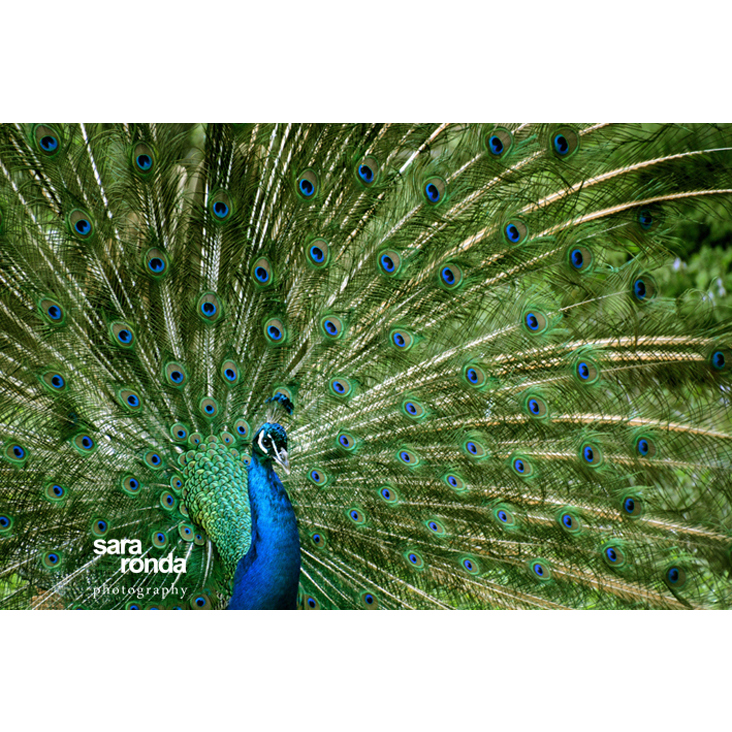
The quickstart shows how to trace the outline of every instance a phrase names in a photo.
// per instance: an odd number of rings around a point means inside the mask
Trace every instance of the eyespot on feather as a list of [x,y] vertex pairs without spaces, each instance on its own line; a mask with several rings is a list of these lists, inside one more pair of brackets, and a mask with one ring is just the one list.
[[356,440],[354,436],[348,432],[343,431],[339,433],[336,438],[336,443],[339,448],[348,452],[352,452],[356,447]]
[[497,523],[505,528],[510,529],[517,527],[517,520],[515,514],[510,508],[503,504],[499,504],[493,508],[492,513],[493,518]]
[[657,286],[652,276],[645,272],[634,279],[632,284],[631,293],[634,300],[637,304],[645,305],[652,301],[657,296]]
[[573,365],[573,372],[577,381],[583,385],[590,385],[596,383],[600,376],[600,369],[593,359],[580,357],[576,359]]
[[528,564],[530,572],[535,579],[541,582],[547,582],[552,580],[552,573],[549,564],[543,558],[537,558],[529,561]]
[[378,490],[380,498],[386,503],[394,505],[399,502],[399,497],[397,491],[390,485],[382,485]]
[[159,502],[161,507],[166,510],[172,510],[176,508],[178,504],[178,500],[172,492],[166,491],[160,495]]
[[729,375],[732,370],[732,349],[725,346],[719,346],[710,350],[708,358],[711,373],[715,375],[725,376]]
[[123,321],[112,321],[109,326],[109,334],[112,341],[116,346],[127,349],[132,349],[135,345],[135,331],[129,324]]
[[403,464],[411,468],[416,467],[420,463],[420,459],[418,455],[412,450],[407,448],[403,448],[397,452],[397,460]]
[[67,221],[69,229],[72,235],[79,240],[84,241],[88,240],[94,235],[94,226],[91,216],[85,211],[81,209],[74,209],[67,215]]
[[330,393],[338,397],[346,398],[352,394],[353,390],[353,386],[348,379],[341,377],[334,377],[329,380],[328,384]]
[[448,291],[458,290],[463,283],[464,275],[462,267],[458,264],[454,262],[446,262],[438,267],[438,283],[441,288]]
[[194,536],[195,530],[193,526],[189,523],[181,522],[178,526],[178,533],[180,537],[184,542],[191,543],[194,541]]
[[430,519],[424,522],[429,532],[429,533],[438,536],[442,536],[446,535],[446,531],[444,526],[440,520],[434,519]]
[[414,399],[405,399],[401,405],[400,411],[408,417],[415,420],[419,420],[425,417],[426,412],[421,403]]
[[506,157],[510,152],[513,146],[513,136],[507,129],[499,127],[490,131],[484,136],[483,143],[486,151],[490,157],[498,159]]
[[528,228],[526,224],[519,219],[512,219],[505,223],[502,228],[502,231],[504,239],[509,245],[514,246],[519,245],[524,243],[528,237]]
[[203,397],[199,402],[199,410],[203,417],[208,420],[215,418],[217,416],[219,409],[217,401],[210,397]]
[[164,372],[165,379],[169,386],[176,388],[182,388],[188,382],[188,375],[186,369],[181,363],[174,361],[170,361],[165,363]]
[[107,520],[102,518],[96,517],[98,518],[93,519],[91,525],[91,532],[93,536],[97,537],[101,537],[107,534],[109,528],[109,524]]
[[603,559],[606,565],[614,569],[622,568],[626,563],[626,556],[625,552],[617,542],[608,542],[602,546],[601,550]]
[[377,595],[371,592],[362,592],[359,596],[360,601],[362,606],[366,609],[375,610],[379,609],[379,604]]
[[630,493],[622,496],[620,503],[621,514],[626,517],[636,519],[642,517],[644,510],[643,499],[638,494]]
[[126,474],[121,478],[120,485],[123,492],[129,496],[136,497],[140,494],[142,486],[138,478],[130,474]]
[[592,442],[584,442],[580,448],[579,455],[582,464],[593,469],[600,467],[604,461],[603,451],[599,444]]
[[143,406],[142,399],[136,391],[128,388],[117,390],[117,399],[122,407],[131,412],[137,412],[141,411]]
[[421,554],[415,551],[408,551],[403,555],[407,561],[413,568],[418,569],[424,569],[426,565],[424,560]]
[[233,431],[237,438],[243,440],[248,438],[251,430],[248,422],[243,418],[238,418],[234,423],[233,427]]
[[216,293],[208,291],[202,294],[199,298],[196,304],[196,313],[201,320],[206,323],[214,324],[220,321],[223,316],[224,311],[222,302]]
[[655,441],[649,434],[640,434],[635,440],[634,445],[636,457],[640,459],[649,459],[655,457],[657,453],[657,446]]
[[567,262],[571,271],[586,274],[592,271],[594,262],[594,255],[592,249],[586,246],[580,245],[572,245],[567,248],[566,255]]
[[328,242],[323,239],[316,239],[305,245],[306,259],[309,265],[317,269],[321,269],[327,266],[330,260],[330,246]]
[[267,288],[274,284],[274,268],[268,257],[260,257],[251,265],[250,273],[253,283],[260,288]]
[[44,320],[51,325],[58,326],[65,324],[66,316],[65,309],[58,300],[50,296],[46,296],[37,301],[37,306],[40,313]]
[[310,540],[313,545],[314,546],[321,549],[325,547],[327,543],[325,535],[322,531],[315,531],[310,533]]
[[319,189],[319,178],[316,172],[312,169],[306,169],[300,173],[296,181],[296,188],[298,196],[303,200],[308,201],[317,197]]
[[153,149],[145,143],[139,143],[133,147],[131,154],[131,162],[133,171],[138,175],[144,179],[149,177],[154,173],[155,163],[155,155]]
[[155,471],[163,469],[165,466],[165,462],[159,450],[147,450],[143,456],[143,461],[147,467]]
[[457,474],[453,472],[445,474],[442,478],[443,482],[447,485],[454,491],[459,493],[468,490],[468,487],[464,480]]
[[197,592],[199,593],[194,593],[189,602],[190,608],[194,610],[212,610],[212,605],[209,597],[206,592]]
[[233,204],[232,199],[229,193],[223,189],[219,189],[210,196],[208,207],[214,222],[218,224],[226,223],[233,217]]
[[26,463],[30,456],[30,452],[26,446],[12,440],[5,448],[4,451],[5,458],[12,464],[21,467]]
[[471,575],[478,575],[480,572],[480,566],[476,559],[472,556],[464,556],[459,558],[460,566]]
[[652,229],[656,223],[656,219],[653,214],[652,210],[648,208],[639,209],[637,217],[638,224],[642,231],[648,231]]
[[238,365],[232,359],[227,359],[222,364],[220,368],[220,375],[226,385],[232,387],[239,383],[240,373]]
[[415,342],[414,335],[408,330],[404,328],[399,327],[393,328],[389,331],[389,342],[392,347],[399,351],[407,352],[411,349]]
[[177,422],[171,426],[170,431],[171,436],[175,442],[185,442],[188,438],[190,431],[189,426],[181,422]]
[[372,156],[364,157],[356,166],[355,173],[357,181],[363,186],[367,188],[372,187],[377,181],[379,176],[380,168],[378,161]]
[[426,203],[431,206],[436,206],[444,202],[446,195],[447,185],[443,178],[437,176],[433,176],[424,180],[422,187],[422,194]]
[[345,326],[343,321],[340,317],[329,315],[321,318],[320,325],[321,332],[328,340],[337,340],[341,338],[345,331]]
[[159,279],[167,275],[169,270],[169,261],[165,252],[156,246],[147,250],[144,257],[144,267],[146,274],[156,279]]
[[583,523],[577,511],[570,507],[565,507],[557,513],[556,519],[559,525],[564,532],[573,535],[577,535],[583,532]]
[[522,326],[525,332],[531,335],[539,335],[545,333],[549,326],[549,321],[547,315],[541,310],[536,308],[526,309],[522,317]]
[[42,565],[45,569],[54,571],[62,568],[64,556],[63,553],[59,551],[46,551],[41,556],[41,561]]
[[391,249],[387,249],[377,253],[377,260],[379,271],[384,275],[388,277],[392,277],[397,275],[401,269],[402,265],[402,256],[396,251]]
[[687,581],[687,571],[680,563],[673,563],[665,568],[664,573],[664,580],[667,585],[674,590],[678,590],[683,588]]
[[12,531],[13,527],[15,521],[13,516],[9,514],[4,512],[0,512],[0,536],[4,537],[12,535]]
[[509,457],[509,465],[514,475],[522,479],[528,479],[534,476],[535,470],[531,461],[526,456],[515,453]]
[[70,441],[73,448],[81,455],[88,456],[96,452],[97,445],[94,439],[88,433],[82,432],[74,435]]
[[488,456],[488,452],[483,443],[476,439],[470,438],[463,441],[461,446],[464,453],[470,457],[476,459],[482,459]]
[[349,520],[354,524],[358,526],[362,526],[366,524],[367,518],[365,512],[361,508],[357,507],[352,507],[346,510],[346,514]]
[[487,383],[487,376],[484,369],[476,364],[471,364],[469,363],[463,367],[461,374],[464,380],[471,386],[477,389],[479,389]]
[[533,419],[541,420],[547,418],[549,414],[548,406],[545,400],[537,394],[528,393],[523,399],[522,404],[523,412]]
[[319,487],[323,487],[328,484],[329,480],[328,474],[322,468],[314,467],[308,470],[307,476],[308,480],[314,485]]
[[36,148],[39,153],[46,157],[51,158],[55,156],[62,150],[63,144],[63,138],[59,129],[55,125],[47,124],[37,124],[33,126],[32,134],[32,138]]
[[278,318],[270,318],[264,322],[264,331],[265,337],[269,345],[276,346],[280,346],[287,342],[287,331],[282,321]]
[[574,155],[580,148],[580,138],[576,131],[567,126],[562,126],[554,130],[550,136],[550,151],[557,159],[568,159]]
[[68,488],[64,485],[56,481],[52,481],[45,484],[43,491],[43,496],[45,498],[53,503],[61,504],[67,499],[68,493]]

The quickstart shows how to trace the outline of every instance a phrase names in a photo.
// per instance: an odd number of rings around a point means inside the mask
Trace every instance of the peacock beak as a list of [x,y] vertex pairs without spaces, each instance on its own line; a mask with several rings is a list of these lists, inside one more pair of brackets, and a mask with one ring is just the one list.
[[276,446],[273,446],[275,454],[274,457],[275,462],[282,467],[286,474],[289,475],[290,473],[287,450],[283,450],[280,452],[278,452]]

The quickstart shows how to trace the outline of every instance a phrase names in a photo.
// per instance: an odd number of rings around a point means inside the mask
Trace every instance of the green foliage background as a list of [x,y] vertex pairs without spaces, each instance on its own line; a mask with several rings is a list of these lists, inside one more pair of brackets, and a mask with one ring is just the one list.
[[[710,310],[714,307],[713,316],[717,321],[732,316],[732,209],[719,196],[714,199],[703,200],[688,211],[688,219],[674,232],[680,240],[674,251],[677,257],[673,269],[654,273],[663,296],[678,297],[688,291],[691,301],[703,302]],[[732,124],[710,124],[720,132],[720,140],[732,146]],[[714,177],[711,169],[710,179]]]

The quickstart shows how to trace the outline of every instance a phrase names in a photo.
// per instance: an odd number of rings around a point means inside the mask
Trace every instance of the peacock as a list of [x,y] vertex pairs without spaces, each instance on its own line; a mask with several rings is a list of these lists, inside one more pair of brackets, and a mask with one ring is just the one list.
[[38,124],[0,125],[0,607],[10,609],[646,609],[728,608],[732,603],[732,319],[705,293],[663,291],[683,224],[708,211],[726,214],[732,199],[732,131],[712,125],[524,124]]

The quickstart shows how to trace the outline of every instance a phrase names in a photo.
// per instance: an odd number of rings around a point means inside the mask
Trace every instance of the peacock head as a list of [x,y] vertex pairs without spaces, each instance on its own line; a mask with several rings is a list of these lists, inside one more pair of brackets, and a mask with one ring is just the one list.
[[261,426],[255,435],[253,441],[253,451],[260,463],[265,463],[269,461],[273,461],[283,468],[286,474],[290,475],[290,469],[288,460],[287,443],[287,434],[281,424],[268,422]]

